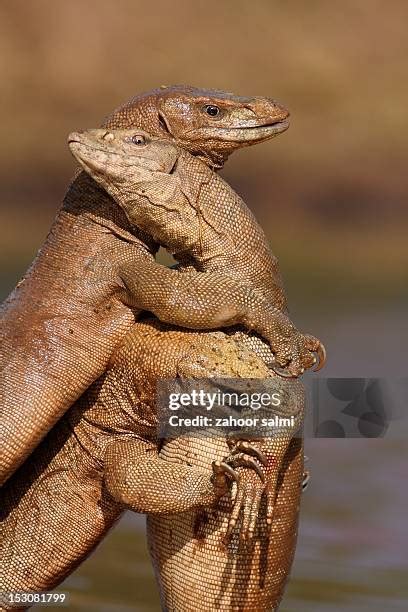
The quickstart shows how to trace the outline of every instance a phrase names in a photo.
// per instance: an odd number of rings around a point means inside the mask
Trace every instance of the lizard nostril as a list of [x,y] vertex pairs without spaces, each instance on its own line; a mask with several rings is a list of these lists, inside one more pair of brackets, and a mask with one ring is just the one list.
[[109,142],[110,141],[114,140],[114,134],[111,132],[107,131],[102,137],[102,139]]

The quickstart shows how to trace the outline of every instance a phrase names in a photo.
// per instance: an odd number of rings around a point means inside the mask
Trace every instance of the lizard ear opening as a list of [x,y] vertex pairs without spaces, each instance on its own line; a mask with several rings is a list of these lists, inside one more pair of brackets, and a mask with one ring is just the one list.
[[158,118],[160,126],[164,132],[165,132],[171,136],[174,136],[172,135],[167,122],[163,114],[159,112],[158,114]]

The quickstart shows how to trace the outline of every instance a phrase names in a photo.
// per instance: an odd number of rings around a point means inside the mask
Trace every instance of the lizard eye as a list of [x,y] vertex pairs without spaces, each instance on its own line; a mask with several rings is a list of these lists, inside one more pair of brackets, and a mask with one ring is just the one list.
[[140,146],[147,144],[146,138],[141,134],[136,134],[132,136],[131,140],[133,144]]
[[204,108],[204,110],[209,116],[214,117],[219,115],[220,111],[219,107],[218,107],[214,105],[206,105]]

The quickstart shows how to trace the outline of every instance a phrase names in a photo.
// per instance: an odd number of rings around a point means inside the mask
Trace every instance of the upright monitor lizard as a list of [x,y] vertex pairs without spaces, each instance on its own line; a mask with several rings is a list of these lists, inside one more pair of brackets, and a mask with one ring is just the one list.
[[[43,246],[29,270],[2,306],[0,336],[0,401],[3,423],[1,438],[0,485],[21,464],[66,410],[104,371],[115,348],[134,324],[139,309],[129,306],[129,295],[124,286],[122,270],[132,268],[136,279],[143,263],[152,259],[159,247],[150,236],[131,225],[122,211],[85,173],[80,173],[73,181],[65,197],[63,205]],[[244,98],[223,92],[202,90],[182,85],[155,90],[138,96],[114,112],[106,122],[107,127],[137,127],[147,129],[151,134],[174,141],[215,168],[219,168],[234,150],[266,140],[285,130],[288,125],[288,111],[274,101],[266,98]],[[219,323],[208,319],[209,327]]]

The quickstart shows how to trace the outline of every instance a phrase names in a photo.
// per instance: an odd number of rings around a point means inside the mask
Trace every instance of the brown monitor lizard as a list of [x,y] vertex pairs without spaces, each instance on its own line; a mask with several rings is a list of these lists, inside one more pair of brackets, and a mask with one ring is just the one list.
[[[129,307],[121,273],[124,267],[132,267],[136,278],[140,264],[153,259],[158,247],[151,237],[130,224],[121,210],[85,173],[80,173],[71,184],[61,208],[46,240],[29,270],[2,306],[0,333],[0,401],[3,423],[1,443],[0,484],[20,465],[65,411],[105,369],[114,349],[134,324],[137,309]],[[106,122],[109,127],[143,127],[153,134],[176,142],[218,169],[235,149],[269,139],[288,127],[288,111],[269,98],[246,98],[223,92],[177,86],[160,89],[138,96],[114,112]]]

